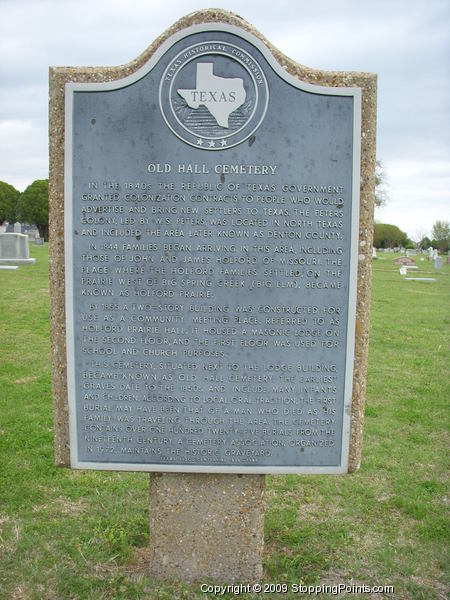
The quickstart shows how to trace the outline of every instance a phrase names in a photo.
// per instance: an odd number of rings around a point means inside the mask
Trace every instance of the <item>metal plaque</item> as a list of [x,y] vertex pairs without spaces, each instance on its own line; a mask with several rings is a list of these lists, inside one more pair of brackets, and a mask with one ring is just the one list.
[[287,75],[261,41],[241,29],[223,24],[206,24],[185,29],[166,41],[143,67],[125,79],[104,83],[66,83],[65,251],[66,255],[66,312],[71,461],[73,467],[122,470],[267,473],[271,472],[338,473],[348,470],[348,457],[355,318],[359,191],[360,89],[313,86]]

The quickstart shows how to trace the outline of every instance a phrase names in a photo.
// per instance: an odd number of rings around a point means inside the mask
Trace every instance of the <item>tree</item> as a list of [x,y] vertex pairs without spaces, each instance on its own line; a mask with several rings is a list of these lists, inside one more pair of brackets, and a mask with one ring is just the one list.
[[374,226],[374,236],[373,245],[377,248],[392,248],[396,246],[401,246],[405,247],[410,243],[406,233],[401,231],[396,225],[376,223]]
[[18,217],[22,222],[35,223],[39,230],[41,236],[48,240],[48,179],[43,180],[36,180],[26,188],[26,190],[19,196]]
[[378,207],[384,206],[388,202],[389,196],[387,190],[387,177],[385,168],[383,164],[380,160],[376,160],[375,179],[375,206]]
[[450,245],[450,226],[449,222],[445,221],[439,221],[439,220],[434,223],[431,234],[432,238],[432,246],[438,248],[440,252],[444,253],[449,251]]
[[20,194],[20,192],[11,185],[0,180],[0,225],[4,220],[14,223],[17,217],[17,205]]
[[418,243],[417,246],[419,249],[426,250],[432,246],[432,242],[428,236],[423,236]]

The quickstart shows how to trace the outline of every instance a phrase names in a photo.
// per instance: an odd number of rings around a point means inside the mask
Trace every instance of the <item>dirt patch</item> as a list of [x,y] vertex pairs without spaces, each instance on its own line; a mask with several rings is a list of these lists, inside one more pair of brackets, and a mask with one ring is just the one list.
[[[25,584],[21,584],[15,588],[12,593],[11,600],[30,600],[36,596]],[[57,597],[52,590],[50,590],[41,584],[37,584],[37,591],[40,598],[47,600],[57,600]]]
[[36,376],[30,376],[15,380],[15,384],[25,384],[30,383],[38,379],[38,377]]
[[450,587],[438,581],[433,581],[414,576],[412,576],[411,579],[414,583],[426,588],[433,589],[437,596],[441,600],[448,600],[450,596]]
[[400,257],[393,260],[393,264],[397,265],[410,266],[416,266],[416,262],[414,259],[407,257]]
[[5,523],[7,523],[10,519],[11,518],[7,515],[5,515],[0,513],[0,527]]
[[11,600],[30,600],[32,597],[30,592],[27,587],[23,584],[20,584],[19,586],[14,589],[12,593]]
[[114,556],[106,562],[98,563],[93,566],[96,577],[103,579],[114,577],[125,574],[136,582],[149,574],[150,552],[149,546],[144,548],[135,548],[132,555],[126,564],[122,564],[118,565],[115,560],[119,556]]
[[22,527],[21,522],[17,519],[12,519],[4,515],[1,516],[0,526],[7,525],[0,536],[0,556],[2,553],[6,554],[15,552],[19,540]]
[[78,516],[85,513],[87,509],[86,501],[81,498],[75,501],[70,500],[66,498],[59,497],[51,503],[35,505],[32,509],[32,513],[45,512],[51,512],[66,516]]
[[130,562],[127,566],[127,572],[136,575],[140,575],[145,574],[149,572],[150,554],[150,547],[145,547],[143,548],[136,548],[133,556]]
[[60,511],[64,515],[70,515],[77,516],[86,512],[87,506],[86,501],[81,498],[75,501],[60,497],[54,502]]

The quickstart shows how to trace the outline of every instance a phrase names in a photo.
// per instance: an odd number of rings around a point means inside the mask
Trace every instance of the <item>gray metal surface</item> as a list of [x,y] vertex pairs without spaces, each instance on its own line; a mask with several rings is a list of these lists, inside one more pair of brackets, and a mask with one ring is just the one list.
[[[202,26],[168,40],[145,68],[126,80],[105,84],[71,84],[67,85],[66,206],[66,250],[68,366],[72,466],[105,469],[253,472],[346,472],[349,434],[356,284],[359,160],[359,89],[319,88],[288,77],[258,40],[232,27]],[[195,89],[196,73],[207,71],[220,92],[231,80],[244,83],[243,107],[247,110],[232,130],[199,123],[208,111],[204,107],[178,106],[179,89]],[[193,47],[198,53],[179,67],[179,57]],[[163,83],[173,64],[178,66],[170,86]],[[230,48],[242,49],[241,62],[233,58]],[[258,68],[265,80],[258,81]]]

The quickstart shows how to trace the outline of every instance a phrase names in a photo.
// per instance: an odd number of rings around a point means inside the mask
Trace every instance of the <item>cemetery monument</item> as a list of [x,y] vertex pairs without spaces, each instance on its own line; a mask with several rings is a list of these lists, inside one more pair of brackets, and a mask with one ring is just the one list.
[[34,265],[37,259],[33,258],[30,258],[29,253],[28,236],[26,234],[18,233],[0,233],[0,265]]
[[206,576],[229,581],[258,580],[262,574],[264,473],[344,473],[356,471],[360,464],[367,363],[375,170],[376,76],[368,73],[315,71],[289,60],[239,16],[216,9],[193,13],[177,22],[134,61],[122,67],[50,68],[50,211],[53,384],[56,464],[75,468],[150,471],[150,572],[156,576],[195,580]]

